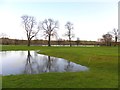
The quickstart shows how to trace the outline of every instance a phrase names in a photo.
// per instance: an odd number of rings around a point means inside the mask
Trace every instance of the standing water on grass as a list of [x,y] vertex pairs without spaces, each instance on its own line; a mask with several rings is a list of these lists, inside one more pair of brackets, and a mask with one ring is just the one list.
[[84,66],[74,63],[64,59],[60,58],[53,57],[40,54],[39,54],[35,51],[1,51],[0,54],[1,58],[2,56],[1,62],[2,60],[2,72],[0,72],[3,76],[8,75],[25,74],[36,74],[48,72],[71,72],[84,71],[88,70],[88,68]]

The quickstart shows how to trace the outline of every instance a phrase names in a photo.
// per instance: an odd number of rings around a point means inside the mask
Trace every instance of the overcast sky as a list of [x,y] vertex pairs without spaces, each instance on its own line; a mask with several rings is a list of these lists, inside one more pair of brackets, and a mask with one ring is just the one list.
[[[59,38],[65,38],[67,39],[64,35],[67,30],[66,30],[64,25],[65,25],[67,21],[69,21],[73,23],[74,27],[73,32],[75,35],[74,39],[75,41],[78,36],[80,39],[81,40],[97,40],[97,39],[102,37],[102,35],[107,33],[108,32],[113,30],[113,28],[118,28],[118,0],[73,0],[75,1],[71,0],[49,0],[49,3],[48,0],[0,0],[0,33],[5,33],[10,37],[8,38],[22,39],[26,39],[26,36],[25,31],[22,25],[22,21],[21,16],[24,15],[28,15],[33,16],[36,18],[37,22],[42,21],[45,19],[50,18],[55,19],[53,20],[58,20],[59,22],[60,27],[58,31]],[[41,39],[45,38],[39,33],[37,37],[37,38]]]

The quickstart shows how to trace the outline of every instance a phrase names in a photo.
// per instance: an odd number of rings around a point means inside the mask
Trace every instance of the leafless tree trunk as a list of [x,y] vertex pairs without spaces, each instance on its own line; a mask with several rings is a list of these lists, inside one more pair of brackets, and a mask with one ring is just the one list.
[[55,21],[51,19],[46,19],[41,23],[42,25],[41,24],[43,31],[44,29],[44,35],[46,39],[48,36],[48,46],[51,46],[51,36],[57,36],[57,34],[55,30],[56,29],[58,29],[59,28],[58,23],[58,21]]
[[68,32],[64,35],[68,36],[69,40],[70,48],[72,46],[71,43],[71,38],[74,37],[74,33],[73,35],[71,30],[73,29],[73,24],[71,22],[67,22],[65,26],[68,30]]
[[117,45],[118,35],[118,29],[115,29],[114,27],[113,32],[115,39],[115,47]]
[[20,18],[22,18],[23,22],[22,22],[26,31],[26,33],[28,41],[28,46],[30,46],[32,38],[36,36],[39,31],[39,26],[38,26],[37,30],[38,31],[32,30],[36,28],[34,28],[36,24],[35,18],[32,16],[24,15]]

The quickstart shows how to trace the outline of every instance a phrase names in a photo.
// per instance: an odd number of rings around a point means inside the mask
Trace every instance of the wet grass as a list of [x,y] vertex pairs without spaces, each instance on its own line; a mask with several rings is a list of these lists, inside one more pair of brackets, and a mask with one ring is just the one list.
[[3,82],[2,84],[4,88],[45,88],[117,88],[118,86],[118,47],[51,47],[33,46],[29,47],[25,46],[4,46],[3,45],[2,50],[40,50],[39,54],[40,53],[52,56],[59,57],[72,61],[79,64],[87,66],[90,70],[86,72],[73,72],[55,73],[48,73],[32,75],[20,75],[12,76],[14,75],[8,76],[3,76]]

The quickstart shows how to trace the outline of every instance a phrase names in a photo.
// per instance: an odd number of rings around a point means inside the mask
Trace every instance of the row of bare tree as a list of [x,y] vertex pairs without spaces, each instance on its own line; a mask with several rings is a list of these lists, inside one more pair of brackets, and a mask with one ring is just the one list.
[[[59,29],[59,25],[58,21],[56,21],[52,19],[45,19],[44,21],[40,22],[39,23],[36,27],[37,21],[36,23],[35,17],[26,15],[24,15],[20,18],[22,18],[22,24],[24,25],[24,29],[25,29],[28,41],[28,46],[30,46],[32,38],[36,36],[40,30],[44,30],[44,34],[43,34],[47,39],[48,37],[48,46],[51,46],[51,38],[52,36],[56,36],[57,38],[57,31],[55,30]],[[67,22],[65,25],[65,27],[68,31],[66,34],[66,36],[68,36],[70,45],[71,47],[71,39],[73,36],[72,32],[71,31],[73,28],[73,24],[71,22]]]
[[117,44],[119,33],[118,35],[119,31],[119,30],[114,28],[113,31],[109,32],[108,33],[103,35],[102,38],[103,36],[103,41],[105,42],[106,46],[111,46],[112,38],[114,38],[115,45],[114,43],[115,47]]
[[[44,34],[42,35],[46,37],[44,38],[48,38],[48,46],[51,46],[51,37],[53,36],[57,37],[58,36],[57,33],[57,29],[59,29],[59,22],[52,19],[45,19],[45,20],[40,22],[37,24],[35,17],[26,15],[24,15],[20,18],[22,18],[22,23],[24,28],[26,32],[27,38],[27,45],[30,46],[31,44],[31,40],[37,35],[40,30],[43,30],[43,32],[40,32]],[[102,38],[101,40],[100,38],[100,42],[104,43],[107,46],[111,46],[111,42],[113,42],[113,36],[114,38],[114,43],[116,44],[114,44],[116,47],[119,35],[118,32],[119,34],[119,30],[114,28],[113,31],[109,32],[108,33],[103,35]],[[72,46],[72,40],[71,40],[74,36],[73,32],[72,34],[73,24],[71,22],[67,22],[65,25],[65,27],[68,31],[64,34],[69,38],[69,45]],[[3,40],[7,35],[3,33],[2,33],[0,36],[2,36]],[[80,41],[78,37],[76,41],[76,42],[78,46]],[[58,43],[62,42],[61,41],[59,38]],[[16,40],[15,42],[17,42]]]

